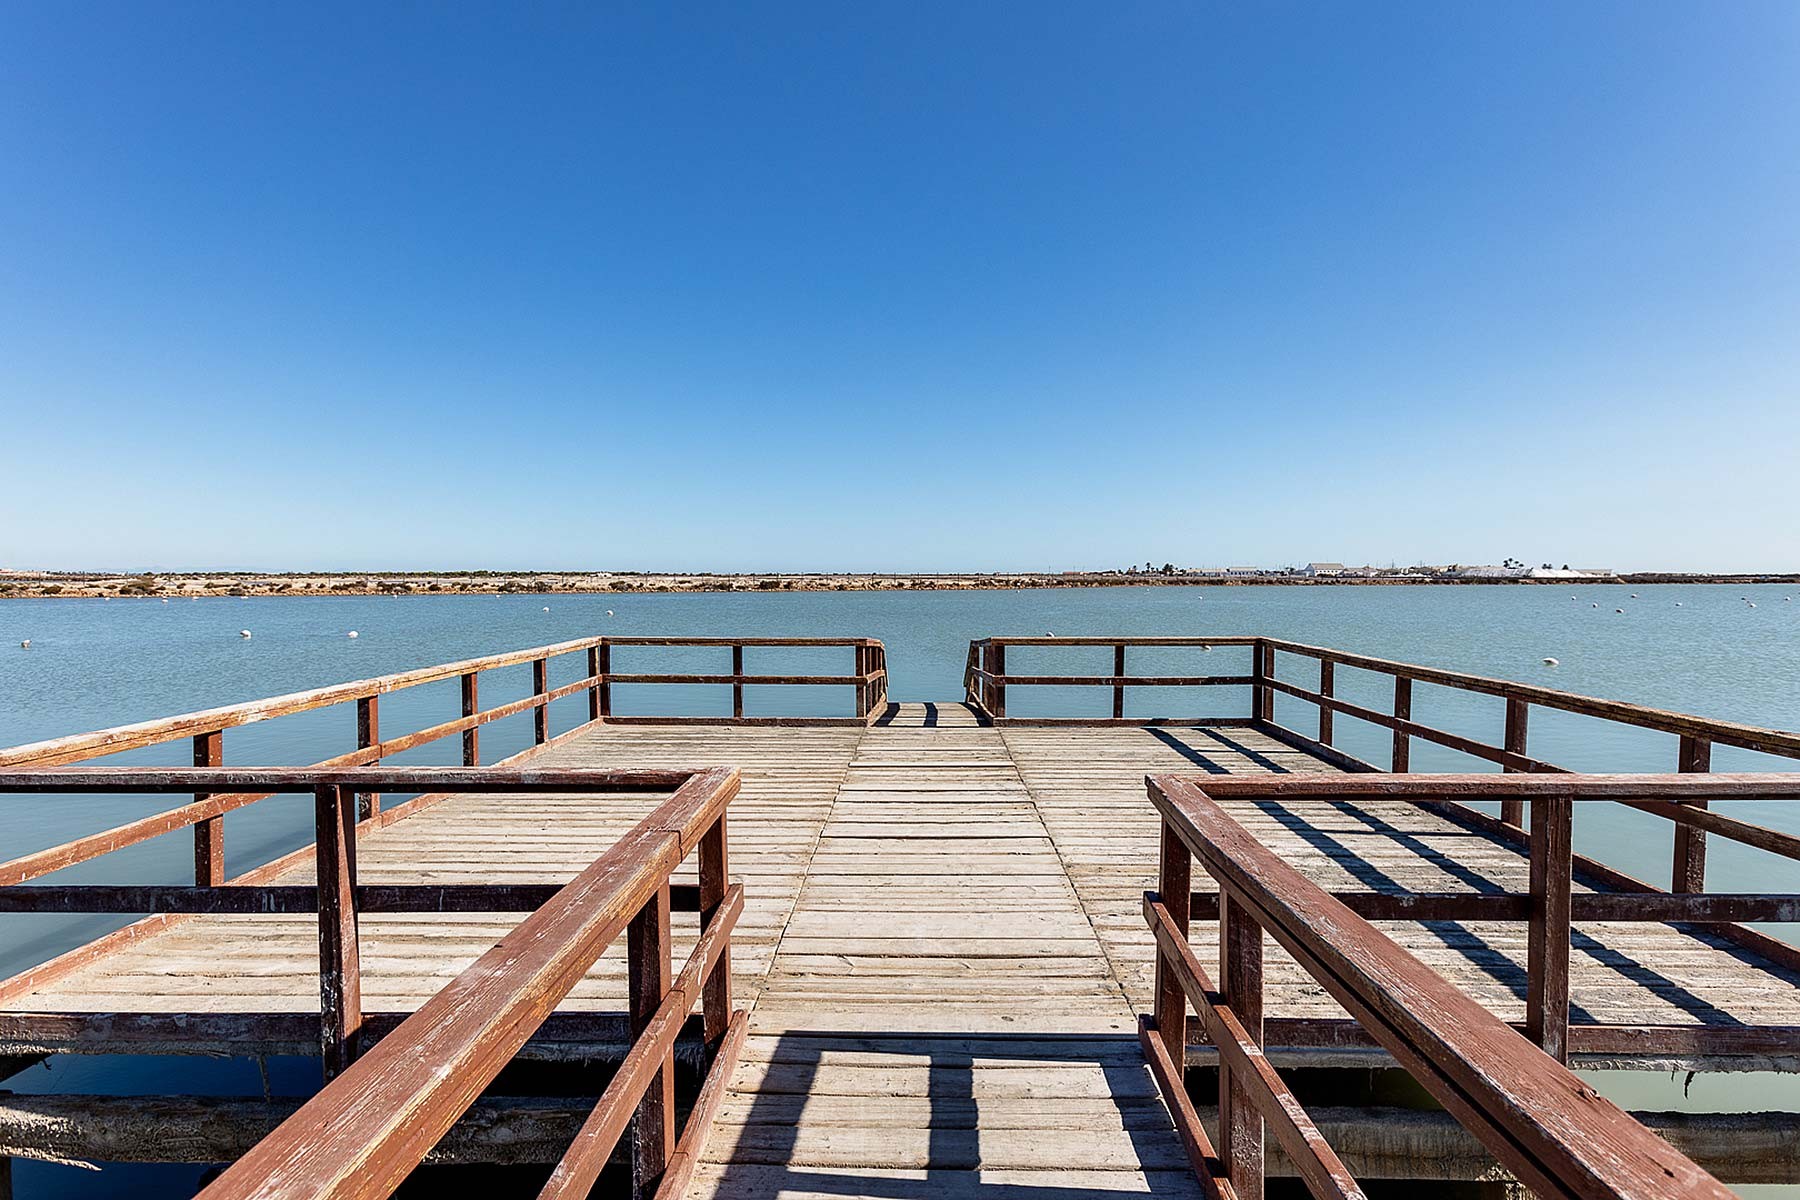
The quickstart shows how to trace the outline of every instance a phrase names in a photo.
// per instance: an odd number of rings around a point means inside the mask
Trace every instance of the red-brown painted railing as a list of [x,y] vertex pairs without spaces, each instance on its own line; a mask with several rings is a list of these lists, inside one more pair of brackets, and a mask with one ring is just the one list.
[[[147,899],[166,912],[317,911],[320,921],[322,1046],[329,1084],[201,1194],[214,1200],[260,1196],[372,1198],[389,1196],[513,1057],[620,933],[628,934],[628,1010],[633,1041],[622,1064],[541,1193],[545,1197],[585,1197],[626,1129],[632,1129],[633,1196],[680,1196],[695,1165],[743,1037],[745,1013],[731,1008],[729,940],[743,903],[742,885],[729,883],[726,812],[740,785],[735,768],[636,772],[585,769],[117,770],[79,769],[0,773],[0,792],[313,793],[318,820],[317,889],[240,886],[149,889],[45,886],[5,889],[12,911],[143,911]],[[353,796],[385,789],[415,792],[670,792],[674,793],[572,881],[541,900],[519,926],[373,1047],[363,1045],[357,918],[363,904],[389,911],[514,910],[527,898],[516,887],[358,887]],[[710,1062],[694,1109],[677,1137],[672,1065],[676,1036],[698,1003]],[[700,911],[701,935],[680,973],[671,976],[670,911],[678,907]],[[692,854],[698,854],[698,888],[674,889],[670,875]]]
[[[855,716],[794,722],[866,725],[887,707],[885,648],[873,639],[789,638],[675,638],[637,637],[582,639],[472,659],[0,749],[0,770],[59,767],[172,741],[191,739],[195,767],[224,766],[224,730],[336,705],[354,705],[355,749],[310,765],[324,769],[368,766],[438,740],[460,736],[463,766],[482,765],[481,727],[528,711],[533,714],[532,746],[510,764],[551,743],[548,707],[557,700],[586,692],[589,716],[568,733],[602,723],[785,723],[790,718],[744,718],[744,686],[832,684],[855,688]],[[251,792],[196,793],[192,804],[0,863],[0,886],[27,881],[162,833],[193,827],[196,885],[208,887],[226,883],[223,815],[265,797]],[[727,684],[733,689],[734,717],[639,717],[612,714],[612,684]],[[461,709],[459,717],[409,733],[382,737],[379,705],[384,695],[452,678],[460,680]],[[611,671],[611,649],[619,647],[720,647],[732,650],[731,674],[622,674]],[[745,647],[849,648],[854,652],[855,673],[843,676],[747,675],[742,670]],[[485,709],[480,706],[480,676],[487,671],[529,663],[532,667],[532,694]],[[551,660],[585,653],[585,675],[554,687],[549,684]],[[380,791],[358,792],[358,819],[369,820],[380,812]]]
[[[599,693],[600,716],[615,723],[638,724],[745,724],[866,725],[887,708],[887,677],[885,647],[879,640],[866,638],[792,637],[737,638],[725,637],[609,637],[604,640],[596,673],[602,677]],[[728,686],[732,689],[732,717],[728,718],[701,716],[620,716],[613,713],[611,686],[617,684]],[[745,686],[847,686],[854,689],[854,715],[847,717],[747,717],[744,710]],[[728,673],[620,673],[613,669],[613,648],[715,648],[731,650],[731,665]],[[849,675],[747,674],[744,669],[746,648],[850,649],[854,667]]]
[[[1146,782],[1163,824],[1159,891],[1145,894],[1145,916],[1157,943],[1156,1007],[1140,1021],[1141,1042],[1206,1195],[1262,1200],[1266,1132],[1272,1132],[1314,1197],[1360,1197],[1363,1193],[1264,1054],[1270,1038],[1262,1011],[1264,934],[1277,943],[1536,1196],[1591,1200],[1722,1200],[1731,1195],[1717,1180],[1596,1092],[1553,1057],[1403,950],[1345,903],[1312,883],[1234,820],[1211,793],[1221,781],[1157,775]],[[1532,822],[1541,840],[1533,860],[1529,900],[1536,1022],[1547,1035],[1556,986],[1554,940],[1561,931],[1565,1022],[1569,895],[1566,819],[1573,799],[1615,799],[1635,792],[1666,797],[1665,782],[1626,777],[1593,785],[1612,794],[1589,793],[1590,780],[1518,781],[1548,817]],[[1201,1124],[1184,1080],[1190,1007],[1199,1015],[1199,1033],[1219,1050],[1217,1147]],[[1196,859],[1217,884],[1221,978],[1215,985],[1188,942],[1195,908],[1190,876]],[[1793,784],[1757,779],[1712,781],[1735,797],[1783,787],[1781,799],[1796,796]],[[1282,793],[1283,800],[1331,798],[1325,787],[1344,779],[1308,776]],[[1672,897],[1686,907],[1698,911],[1700,897]],[[1671,807],[1698,797],[1676,793]],[[1700,781],[1676,780],[1677,793]]]
[[[179,794],[199,788],[222,801],[243,795],[262,796],[297,792],[313,794],[316,839],[308,851],[316,865],[316,884],[302,886],[236,882],[188,886],[112,884],[19,886],[16,877],[0,888],[0,911],[26,913],[211,914],[222,913],[318,913],[320,921],[321,1051],[327,1080],[343,1070],[356,1054],[363,1022],[356,931],[362,912],[532,911],[554,899],[559,887],[475,884],[362,886],[356,877],[355,844],[360,829],[353,797],[383,790],[425,793],[434,798],[463,793],[499,794],[546,792],[656,793],[690,788],[704,773],[689,771],[621,771],[586,768],[538,769],[413,768],[291,769],[148,769],[62,768],[48,771],[0,772],[0,796],[69,793]],[[207,807],[190,805],[163,815],[165,823],[121,842],[115,849],[207,818]],[[719,792],[736,791],[735,775],[721,771],[704,777],[705,785]],[[680,889],[678,911],[702,910],[708,899],[690,889]],[[33,968],[0,983],[0,996],[8,996],[37,972]]]
[[[1411,770],[1411,741],[1423,740],[1499,765],[1504,772],[1560,773],[1564,767],[1527,754],[1531,708],[1540,707],[1667,733],[1677,738],[1673,766],[1680,773],[1709,773],[1715,743],[1800,760],[1800,734],[1593,697],[1527,684],[1383,659],[1284,640],[1249,636],[1211,637],[995,637],[971,642],[965,673],[966,701],[988,720],[1010,723],[1089,724],[1248,724],[1350,771],[1369,772],[1385,769],[1345,753],[1334,744],[1334,715],[1341,714],[1393,731],[1388,769],[1399,774]],[[1439,729],[1412,718],[1413,686],[1416,682],[1503,699],[1504,725],[1498,745]],[[1208,718],[1123,717],[1127,687],[1249,686],[1250,714]],[[1248,675],[1131,676],[1124,673],[1129,648],[1248,647],[1252,661]],[[1113,688],[1113,718],[1007,717],[1005,692],[1009,686],[1081,686]],[[1066,648],[1110,646],[1115,651],[1113,676],[1008,675],[1004,655],[1009,646]],[[1678,824],[1671,868],[1671,891],[1704,891],[1707,823],[1690,821]],[[1384,712],[1343,700],[1336,694],[1338,666],[1373,673],[1393,679],[1392,711]],[[1314,705],[1319,712],[1316,737],[1274,721],[1274,698],[1278,693]],[[1283,656],[1315,660],[1320,673],[1315,689],[1279,677]],[[1501,796],[1500,818],[1516,829],[1524,822],[1522,800]],[[1769,940],[1755,934],[1750,940],[1762,949]]]

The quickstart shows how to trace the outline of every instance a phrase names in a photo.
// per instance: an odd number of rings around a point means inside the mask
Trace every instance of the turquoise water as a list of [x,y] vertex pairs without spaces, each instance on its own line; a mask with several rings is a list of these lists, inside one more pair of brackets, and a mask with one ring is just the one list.
[[[1780,728],[1800,727],[1800,604],[1800,588],[1785,586],[1584,586],[1565,587],[1190,587],[958,592],[551,595],[0,602],[0,746],[458,659],[593,635],[877,636],[887,644],[892,699],[958,700],[968,640],[985,635],[1266,635]],[[1589,772],[1673,770],[1675,737],[1535,709],[1529,752]],[[51,803],[0,796],[0,841],[8,858],[156,810],[165,800],[74,796]],[[354,712],[345,705],[226,732],[228,764],[301,764],[352,748]],[[1580,849],[1659,883],[1667,879],[1670,827],[1644,815],[1589,807],[1577,818]],[[309,840],[308,800],[280,797],[227,817],[228,869],[238,872]],[[21,1195],[111,1195],[127,1180],[150,1195],[181,1195],[192,1189],[192,1167],[90,1173],[20,1164]],[[9,974],[110,927],[105,917],[0,917],[0,973]],[[182,881],[191,869],[191,839],[179,833],[59,874],[60,881]],[[1416,685],[1414,719],[1497,743],[1503,714],[1499,700]],[[1709,853],[1709,885],[1717,891],[1796,890],[1790,863],[1715,839]],[[1701,1079],[1688,1097],[1653,1077],[1609,1082],[1609,1090],[1633,1105],[1740,1108],[1771,1089]],[[5,1087],[131,1091],[143,1083],[137,1067],[88,1059],[30,1071]],[[1130,692],[1128,714],[1242,716],[1249,710],[1244,688]],[[389,737],[457,715],[457,684],[449,680],[383,698],[383,732]],[[719,713],[729,709],[728,689],[618,687],[615,712]],[[1247,650],[1132,652],[1132,673],[1246,673]],[[849,688],[750,689],[749,713],[848,713]],[[1104,715],[1110,691],[1013,688],[1010,714]],[[1109,649],[1011,650],[1011,673],[1110,672]],[[619,650],[615,670],[725,670],[725,650]],[[849,673],[850,651],[750,651],[748,670]],[[252,1063],[187,1063],[187,1089],[256,1092],[263,1086]],[[1338,745],[1384,765],[1391,734],[1339,716]],[[1391,681],[1339,668],[1338,694],[1383,710],[1391,703]],[[529,715],[483,729],[486,761],[529,745]],[[528,666],[483,675],[484,707],[528,693]],[[1413,770],[1489,770],[1488,765],[1415,741]],[[1798,764],[1719,747],[1715,770],[1793,770]],[[273,1063],[270,1082],[278,1090],[305,1090],[314,1076],[308,1063]],[[183,764],[190,750],[181,742],[113,758],[118,763]],[[1278,696],[1276,719],[1307,733],[1316,727],[1315,709]],[[456,762],[457,744],[451,739],[397,759],[414,765]],[[1762,806],[1754,819],[1800,832],[1798,806]],[[585,719],[584,696],[552,706],[552,733]],[[1316,664],[1283,656],[1278,673],[1311,687]],[[552,685],[581,675],[580,655],[553,664]]]

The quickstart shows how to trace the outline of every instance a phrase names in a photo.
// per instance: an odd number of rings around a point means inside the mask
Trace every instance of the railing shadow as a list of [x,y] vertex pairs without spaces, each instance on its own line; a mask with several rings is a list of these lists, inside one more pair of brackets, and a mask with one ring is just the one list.
[[[1143,1191],[1135,1178],[1139,1171],[1152,1183],[1151,1194],[1195,1195],[1196,1189],[1134,1037],[931,1033],[874,1038],[804,1030],[783,1032],[775,1042],[768,1074],[735,1133],[717,1127],[710,1147],[719,1193],[756,1200],[790,1194],[829,1194],[903,1200],[978,1197],[983,1200],[1100,1200]],[[1039,1168],[983,1155],[983,1104],[1006,1108],[1006,1098],[983,1095],[976,1078],[983,1067],[1051,1063],[1047,1070],[1095,1068],[1113,1105],[1138,1167],[1120,1169],[1117,1189],[1074,1183],[1068,1168],[1043,1166],[1044,1185],[983,1177],[997,1173],[1028,1174]],[[832,1054],[855,1054],[878,1069],[890,1054],[893,1067],[924,1067],[923,1090],[889,1087],[883,1096],[921,1096],[929,1112],[922,1162],[906,1145],[888,1151],[886,1164],[873,1163],[867,1168],[847,1166],[849,1145],[823,1155],[801,1141],[806,1110],[832,1102],[818,1093],[820,1070]],[[1012,1128],[1053,1145],[1067,1138],[1093,1139],[1094,1127],[1076,1129]],[[839,1096],[852,1105],[862,1097]],[[805,1097],[797,1111],[792,1096]]]

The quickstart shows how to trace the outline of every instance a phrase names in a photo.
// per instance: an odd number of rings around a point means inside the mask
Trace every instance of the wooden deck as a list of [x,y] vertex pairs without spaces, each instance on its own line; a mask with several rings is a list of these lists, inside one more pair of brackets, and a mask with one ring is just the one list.
[[[1199,1194],[1136,1043],[1136,1015],[1151,1010],[1152,943],[1141,914],[1141,893],[1155,885],[1159,820],[1144,796],[1145,773],[1321,772],[1329,764],[1256,730],[1234,727],[989,728],[960,704],[901,704],[872,727],[602,726],[547,749],[534,766],[738,766],[744,785],[730,811],[731,873],[747,890],[731,958],[739,1001],[753,1004],[748,1042],[690,1194],[708,1197],[959,1195],[996,1184],[1068,1196],[1118,1193]],[[186,917],[5,999],[11,1013],[316,1014],[317,921],[311,915]],[[362,836],[357,867],[363,883],[556,882],[571,878],[655,803],[655,797],[457,796]],[[1582,923],[1576,933],[1571,982],[1575,1019],[1621,1023],[1800,1026],[1800,990],[1792,976],[1719,939],[1666,925]],[[1319,884],[1396,892],[1525,891],[1528,862],[1519,850],[1411,804],[1235,805],[1233,815]],[[514,914],[365,914],[361,924],[364,1007],[372,1014],[411,1012],[520,920]],[[1390,935],[1507,1021],[1524,1018],[1525,926],[1466,922],[1380,922]],[[1271,947],[1266,1004],[1269,1018],[1343,1018],[1324,991]],[[616,1012],[624,1000],[624,953],[613,950],[563,1007]],[[254,1043],[196,1040],[192,1052],[254,1052]],[[676,914],[677,958],[693,943],[695,917]],[[1325,1063],[1344,1052],[1312,1049],[1288,1057]],[[1217,938],[1197,922],[1194,939],[1203,956]]]

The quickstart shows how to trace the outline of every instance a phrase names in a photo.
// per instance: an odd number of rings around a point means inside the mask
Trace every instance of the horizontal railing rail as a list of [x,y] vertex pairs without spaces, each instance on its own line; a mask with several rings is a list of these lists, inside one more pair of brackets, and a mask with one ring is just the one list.
[[[1674,1196],[1721,1199],[1731,1195],[1716,1179],[1596,1092],[1555,1058],[1449,983],[1260,842],[1220,805],[1216,780],[1157,775],[1146,780],[1149,796],[1162,818],[1159,890],[1145,895],[1144,912],[1157,946],[1154,1013],[1140,1019],[1140,1042],[1207,1194],[1257,1200],[1263,1195],[1265,1134],[1272,1133],[1314,1197],[1361,1197],[1362,1191],[1265,1054],[1264,945],[1265,933],[1339,1003],[1372,1041],[1386,1050],[1537,1197],[1648,1199]],[[1531,979],[1554,975],[1558,930],[1566,969],[1570,903],[1565,815],[1575,799],[1612,799],[1585,791],[1586,778],[1530,790],[1540,848],[1532,860],[1529,900]],[[1219,1053],[1217,1146],[1201,1124],[1184,1079],[1190,1008],[1198,1015],[1198,1034]],[[1193,862],[1215,880],[1221,978],[1215,984],[1190,945]],[[1549,1030],[1555,983],[1535,986],[1528,1022]],[[1791,798],[1795,785],[1759,779],[1711,781],[1738,795],[1762,786],[1782,789],[1769,798]],[[1308,777],[1281,798],[1331,800],[1330,777]],[[1633,778],[1629,787],[1657,795],[1662,785]],[[1670,803],[1699,800],[1691,790]]]

